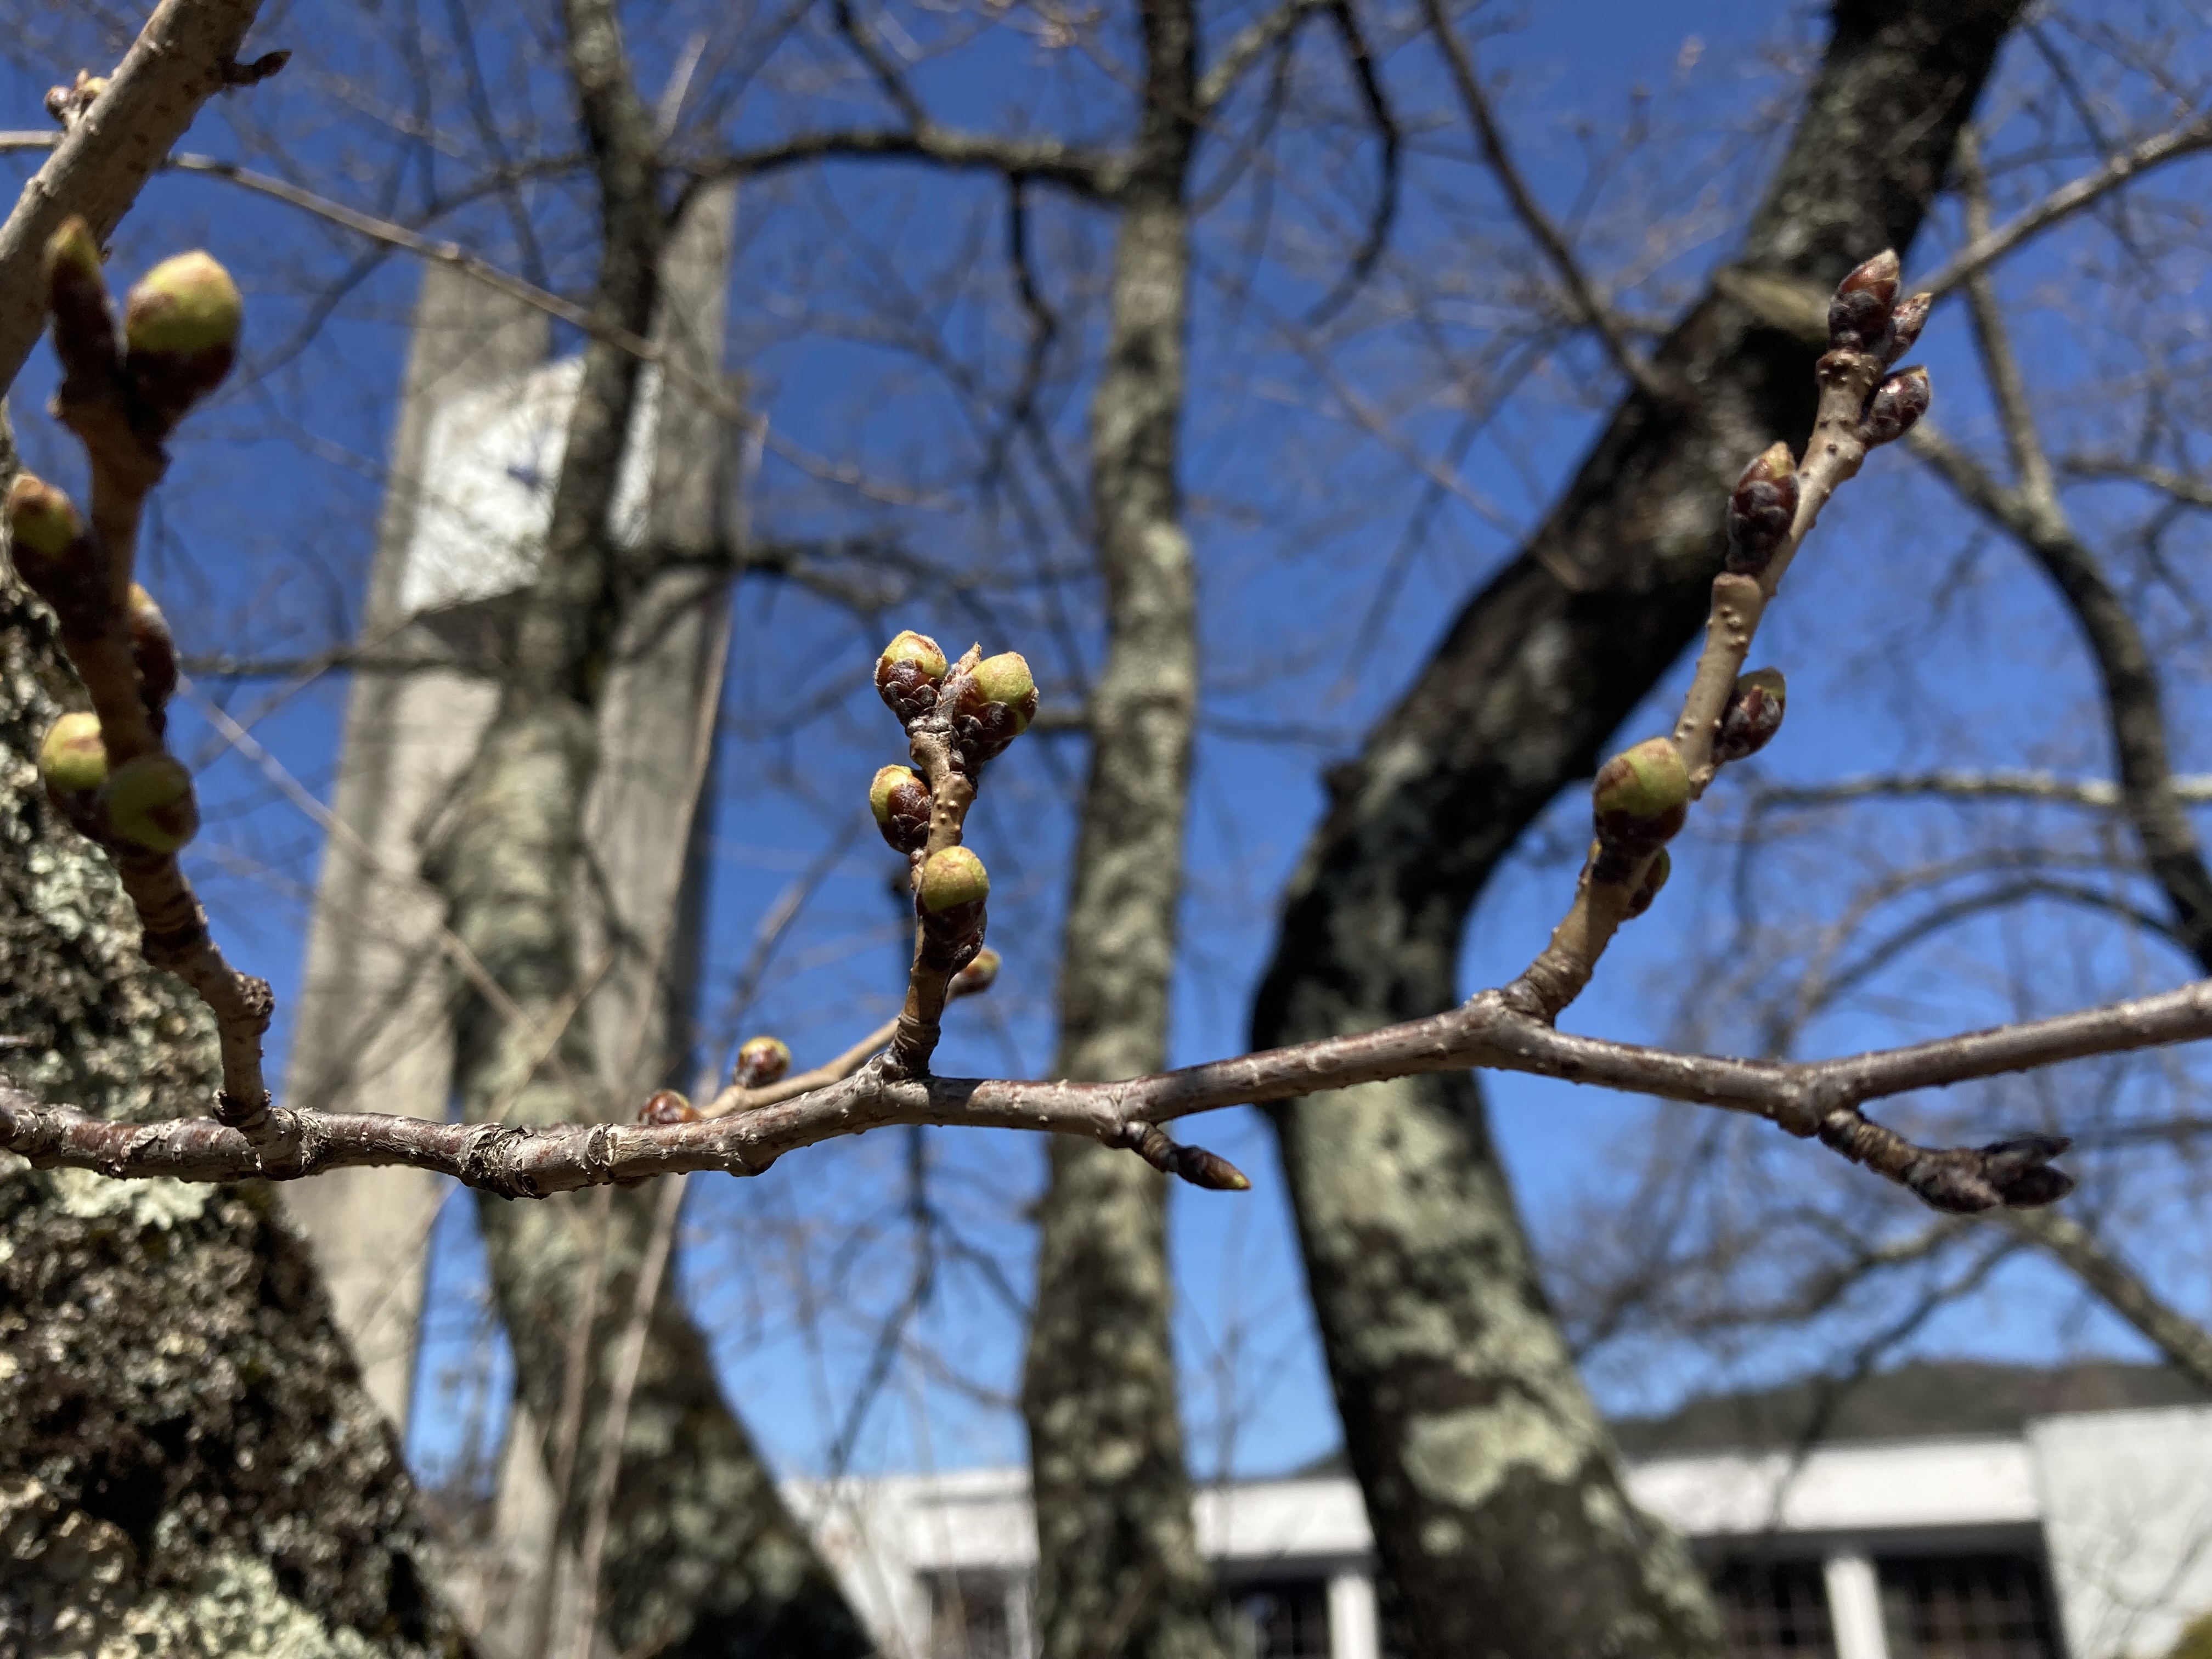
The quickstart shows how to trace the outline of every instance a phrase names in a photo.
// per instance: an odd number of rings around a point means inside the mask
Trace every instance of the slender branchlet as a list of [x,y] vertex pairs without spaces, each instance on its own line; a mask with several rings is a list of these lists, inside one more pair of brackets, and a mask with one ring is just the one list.
[[179,421],[229,373],[241,324],[240,298],[228,272],[204,252],[184,254],[159,264],[129,295],[122,329],[117,327],[97,245],[84,221],[70,219],[47,248],[48,302],[62,376],[54,413],[84,444],[93,485],[88,520],[63,492],[26,472],[13,481],[5,509],[17,573],[55,611],[63,647],[88,692],[93,710],[63,715],[41,744],[40,769],[51,799],[72,825],[106,849],[139,915],[147,960],[188,982],[217,1018],[223,1074],[216,1115],[264,1149],[276,1147],[260,1048],[274,1006],[267,982],[237,972],[223,960],[177,856],[199,826],[191,774],[164,745],[167,704],[179,681],[176,647],[156,602],[133,578],[137,529],[147,498],[168,465],[164,445]]
[[1828,313],[1830,349],[1815,366],[1820,399],[1814,433],[1801,462],[1779,441],[1750,461],[1727,500],[1724,569],[1714,578],[1705,642],[1674,732],[1644,741],[1605,763],[1593,787],[1596,838],[1569,911],[1537,959],[1503,993],[1510,1006],[1551,1022],[1583,991],[1618,927],[1647,909],[1664,879],[1664,848],[1723,765],[1758,751],[1780,727],[1787,690],[1778,670],[1743,671],[1760,622],[1796,551],[1834,491],[1858,472],[1869,449],[1902,436],[1928,409],[1931,388],[1924,368],[1891,367],[1917,338],[1933,302],[1923,294],[1900,300],[1899,260],[1887,250],[1850,271],[1835,290]]

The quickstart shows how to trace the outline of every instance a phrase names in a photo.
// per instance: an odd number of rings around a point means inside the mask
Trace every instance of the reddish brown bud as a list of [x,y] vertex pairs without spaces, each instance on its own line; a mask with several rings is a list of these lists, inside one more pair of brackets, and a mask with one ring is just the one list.
[[1728,509],[1726,566],[1733,573],[1754,575],[1762,573],[1788,538],[1798,508],[1800,490],[1794,458],[1787,443],[1776,442],[1748,465],[1732,489]]
[[1928,411],[1932,401],[1932,386],[1926,368],[1916,366],[1897,372],[1881,383],[1870,398],[1861,423],[1861,438],[1870,447],[1888,443],[1904,435]]
[[1828,319],[1831,345],[1835,349],[1879,352],[1886,343],[1899,285],[1900,265],[1894,251],[1885,250],[1853,270],[1838,286],[1831,304]]
[[95,714],[80,712],[63,714],[47,732],[40,747],[38,763],[42,780],[50,790],[64,794],[97,790],[107,779],[107,763],[100,721]]
[[942,848],[930,857],[922,867],[918,893],[919,901],[925,913],[937,916],[985,900],[990,889],[988,873],[981,860],[964,846]]
[[908,767],[892,765],[880,769],[871,783],[870,796],[871,811],[886,842],[900,854],[909,854],[921,850],[927,844],[932,812],[931,795],[920,775]]
[[47,242],[48,303],[52,314],[52,339],[64,374],[64,398],[103,392],[111,386],[119,362],[114,325],[98,245],[85,219],[72,216]]
[[674,1090],[661,1089],[651,1094],[638,1112],[637,1121],[642,1127],[665,1127],[700,1121],[702,1115],[683,1094]]
[[171,854],[184,846],[197,831],[198,823],[190,772],[181,763],[164,752],[138,756],[113,769],[104,794],[110,827],[118,838],[150,853]]
[[134,582],[129,589],[127,616],[134,664],[137,673],[142,699],[159,726],[161,711],[176,686],[179,672],[173,640],[162,612],[146,589]]
[[779,1080],[788,1073],[792,1057],[788,1047],[781,1039],[763,1034],[746,1040],[738,1048],[732,1069],[732,1080],[738,1087],[749,1089],[764,1087]]
[[950,666],[943,651],[934,640],[909,629],[896,635],[878,657],[874,672],[875,683],[886,704],[903,724],[936,708],[938,687]]
[[1765,746],[1782,725],[1786,704],[1786,683],[1780,671],[1769,667],[1752,671],[1736,679],[1713,747],[1715,763],[1723,764],[1746,758]]
[[192,404],[215,389],[232,368],[242,321],[242,301],[225,267],[204,251],[193,251],[161,262],[128,294],[125,313],[125,372],[158,436],[170,430]]
[[1935,295],[1920,292],[1899,301],[1893,310],[1890,333],[1882,355],[1886,364],[1893,364],[1906,354],[1920,337],[1935,302]]
[[972,772],[1003,751],[1028,726],[1038,707],[1038,694],[1024,657],[1009,651],[982,660],[946,689],[945,694],[951,701],[951,720],[964,764]]
[[1653,857],[1631,896],[1626,911],[1626,917],[1632,920],[1643,915],[1650,908],[1671,874],[1671,858],[1667,848],[1662,847]]
[[978,951],[967,965],[953,976],[948,987],[949,995],[955,998],[978,994],[988,989],[996,980],[1001,963],[1000,955],[994,950],[986,947]]

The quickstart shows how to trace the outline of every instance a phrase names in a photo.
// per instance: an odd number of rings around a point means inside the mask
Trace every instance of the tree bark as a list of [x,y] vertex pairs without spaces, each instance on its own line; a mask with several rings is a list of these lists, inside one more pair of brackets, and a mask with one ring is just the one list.
[[[1691,640],[1705,617],[1727,488],[1746,461],[1778,436],[1797,440],[1813,416],[1814,353],[1744,302],[1763,280],[1827,285],[1880,247],[1910,244],[2018,7],[2017,0],[1843,0],[1822,70],[1738,260],[1660,348],[1655,367],[1686,390],[1675,408],[1632,395],[1619,408],[1530,544],[1465,607],[1407,695],[1329,783],[1332,805],[1289,887],[1275,956],[1255,1004],[1255,1046],[1352,1031],[1441,1010],[1455,1000],[1455,959],[1469,908],[1499,860],[1561,787],[1591,772],[1601,744]],[[1382,1559],[1384,1612],[1401,1649],[1423,1659],[1486,1656],[1714,1655],[1715,1621],[1686,1553],[1629,1503],[1610,1439],[1574,1369],[1545,1296],[1471,1077],[1407,1078],[1290,1103],[1274,1113],[1332,1381]]]
[[[286,1228],[269,1186],[116,1182],[77,1170],[38,1171],[9,1158],[0,1170],[0,1653],[107,1652],[106,1643],[160,1659],[279,1650],[308,1659],[459,1654],[465,1646],[434,1593],[437,1571],[415,1492],[386,1419],[365,1392],[304,1244]],[[51,618],[0,565],[0,1078],[109,1118],[154,1117],[216,1089],[213,1021],[189,989],[143,963],[137,918],[103,853],[71,830],[48,803],[34,765],[39,742],[62,708],[84,700],[52,637]],[[0,452],[0,480],[13,473],[13,453]]]
[[[613,7],[605,0],[568,0],[568,61],[599,172],[604,250],[592,311],[602,328],[587,345],[540,568],[518,620],[498,714],[465,781],[450,831],[427,865],[448,901],[448,921],[522,1015],[519,1020],[471,994],[456,1016],[456,1084],[467,1116],[518,1123],[590,1121],[637,1104],[608,1098],[580,1000],[590,992],[578,961],[579,872],[584,805],[598,763],[595,718],[611,650],[653,574],[629,562],[608,534],[609,511],[639,389],[640,362],[611,338],[648,332],[658,295],[658,264],[668,232],[652,118],[636,94]],[[703,1337],[675,1297],[672,1278],[663,1280],[626,1424],[619,1480],[610,1508],[600,1607],[618,1649],[648,1648],[668,1659],[746,1655],[854,1659],[869,1650],[867,1638],[720,1392]],[[486,1197],[478,1209],[523,1400],[548,1436],[547,1466],[556,1467],[572,1330],[590,1322],[582,1438],[573,1468],[591,1470],[623,1326],[651,1228],[651,1194],[618,1193],[514,1206]],[[572,1480],[558,1522],[572,1538],[581,1530],[590,1481]]]
[[[1190,544],[1181,522],[1176,452],[1183,399],[1189,258],[1187,178],[1196,137],[1198,22],[1188,0],[1150,0],[1140,8],[1146,63],[1145,102],[1117,228],[1109,339],[1091,410],[1091,504],[1107,598],[1107,655],[1091,700],[1091,749],[1060,967],[1058,1076],[1097,1080],[1139,1076],[1164,1064],[1197,683],[1194,578]],[[1211,1622],[1210,1574],[1197,1548],[1176,1393],[1163,1176],[1128,1151],[1054,1136],[1023,1395],[1039,1543],[1036,1629],[1042,1659],[1207,1659],[1221,1651]]]

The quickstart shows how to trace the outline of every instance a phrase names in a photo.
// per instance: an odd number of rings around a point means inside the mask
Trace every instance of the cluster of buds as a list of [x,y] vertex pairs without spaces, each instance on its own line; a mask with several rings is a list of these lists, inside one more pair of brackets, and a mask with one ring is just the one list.
[[[1924,293],[1899,297],[1900,266],[1895,252],[1886,250],[1854,269],[1839,284],[1830,305],[1828,320],[1831,350],[1873,356],[1885,369],[1894,366],[1917,343],[1933,307],[1933,296]],[[1869,447],[1890,442],[1902,436],[1928,410],[1933,395],[1926,369],[1913,366],[1888,374],[1871,392],[1861,419],[1861,437]]]
[[1666,878],[1665,846],[1684,826],[1692,794],[1692,781],[1680,750],[1670,739],[1658,737],[1638,744],[1608,760],[1598,773],[1592,789],[1595,842],[1591,862],[1591,879],[1602,884],[1619,885],[1641,872],[1638,890],[1646,908]]
[[84,220],[72,217],[55,236],[49,246],[49,280],[55,349],[64,373],[57,411],[82,431],[82,422],[71,417],[91,407],[118,406],[138,439],[156,452],[192,405],[215,390],[233,368],[243,318],[240,292],[224,267],[206,252],[196,250],[161,261],[127,295],[119,342],[97,244]]
[[42,741],[39,759],[40,776],[51,800],[78,830],[121,854],[171,855],[181,849],[198,831],[198,817],[191,774],[180,761],[161,750],[138,755],[111,768],[98,716],[89,713],[70,713],[58,720]]
[[906,726],[934,714],[946,722],[961,769],[972,777],[1025,730],[1036,713],[1039,697],[1029,665],[1019,653],[1006,652],[982,659],[975,649],[954,665],[933,638],[906,629],[896,636],[879,656],[873,674],[878,690],[896,717]]

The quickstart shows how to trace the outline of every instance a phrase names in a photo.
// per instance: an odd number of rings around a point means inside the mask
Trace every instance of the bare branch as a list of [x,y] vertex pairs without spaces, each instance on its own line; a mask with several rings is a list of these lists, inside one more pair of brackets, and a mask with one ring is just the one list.
[[1200,80],[1196,96],[1197,113],[1201,119],[1212,114],[1257,60],[1272,47],[1286,38],[1312,15],[1336,3],[1336,0],[1282,0],[1276,9],[1249,24],[1225,46],[1212,68]]
[[963,171],[988,172],[1051,184],[1088,199],[1109,200],[1118,195],[1126,179],[1126,162],[1113,153],[1048,138],[1026,139],[957,132],[931,125],[908,130],[847,130],[804,134],[775,143],[698,161],[690,169],[700,179],[761,177],[823,160],[875,158],[912,159]]
[[2018,1211],[2008,1213],[2004,1220],[2014,1232],[2053,1255],[2179,1368],[2203,1386],[2212,1389],[2212,1334],[2161,1300],[2136,1273],[2107,1249],[2094,1234],[2071,1218],[2048,1212]]
[[[1941,797],[1945,799],[2014,800],[2063,805],[2108,811],[2123,805],[2120,787],[2106,781],[2068,779],[2043,770],[1995,770],[1984,771],[1944,770],[1847,778],[1828,785],[1777,787],[1761,789],[1751,800],[1753,812],[1790,807],[1823,807],[1879,798]],[[2175,799],[2188,804],[2212,803],[2212,775],[2185,775],[2171,781]]]
[[1660,403],[1672,401],[1672,392],[1651,365],[1634,350],[1565,238],[1528,188],[1512,160],[1464,44],[1461,41],[1440,0],[1421,0],[1424,15],[1443,54],[1454,84],[1492,172],[1515,214],[1565,287],[1579,320],[1592,328],[1624,376],[1645,397]]

